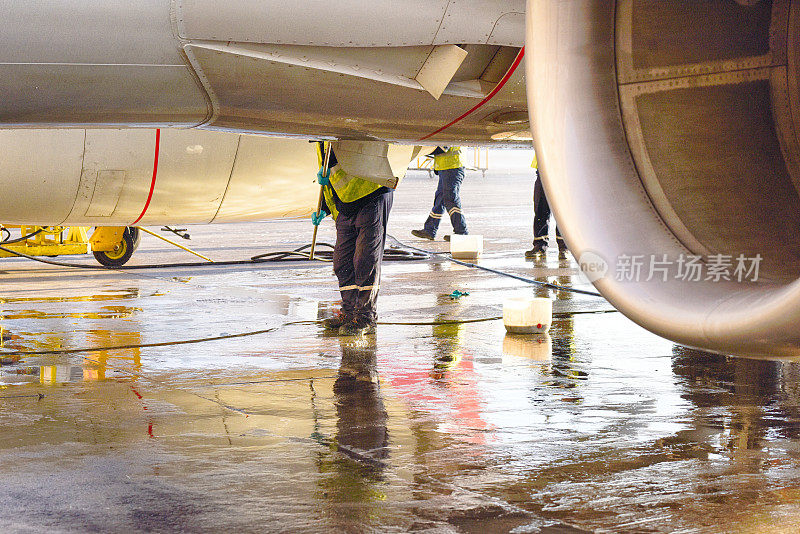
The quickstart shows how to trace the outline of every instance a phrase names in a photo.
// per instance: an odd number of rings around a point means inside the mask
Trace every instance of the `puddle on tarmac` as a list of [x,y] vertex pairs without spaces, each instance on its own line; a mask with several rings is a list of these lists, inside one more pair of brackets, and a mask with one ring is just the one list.
[[[110,301],[122,299],[134,299],[144,297],[139,288],[128,288],[119,290],[106,290],[106,294],[98,295],[66,296],[58,296],[46,297],[42,296],[32,297],[6,297],[0,296],[0,304],[11,304],[24,302],[31,303],[55,303],[78,302],[95,302]],[[158,294],[152,294],[148,296],[158,296]]]
[[91,319],[95,320],[110,319],[122,319],[129,318],[142,311],[142,308],[119,306],[101,306],[97,312],[49,312],[38,310],[16,310],[12,312],[6,312],[2,315],[2,319],[6,320],[27,319],[63,319],[67,318],[72,319]]
[[130,373],[117,368],[109,368],[102,363],[98,364],[97,361],[89,361],[82,365],[72,365],[66,364],[31,366],[20,366],[0,368],[0,386],[31,384],[37,383],[46,386],[56,386],[74,383],[96,381],[111,379],[119,380],[124,379],[131,380],[135,377]]
[[[800,367],[797,363],[735,359],[690,351],[648,334],[617,313],[556,316],[548,336],[507,335],[501,323],[380,325],[377,335],[354,340],[325,334],[317,324],[298,324],[261,335],[193,345],[32,356],[1,368],[0,461],[15,468],[0,471],[1,526],[16,522],[29,530],[130,530],[348,532],[548,532],[676,532],[800,532]],[[200,274],[187,284],[169,286],[170,298],[148,299],[170,281],[144,280],[127,317],[102,298],[77,309],[73,299],[5,302],[3,313],[20,315],[3,323],[5,346],[26,350],[133,345],[263,329],[286,321],[320,319],[336,308],[335,282],[328,266],[291,271],[218,276],[216,292]],[[589,297],[521,285],[458,267],[428,263],[386,266],[381,319],[425,323],[443,319],[495,316],[504,298],[521,295],[551,295],[556,313],[603,311],[607,304]],[[523,261],[520,252],[488,260],[546,283],[573,284],[557,260],[544,275]],[[71,320],[74,313],[97,313],[99,318]],[[471,294],[455,300],[448,297],[455,288]],[[244,296],[263,281],[267,289]]]

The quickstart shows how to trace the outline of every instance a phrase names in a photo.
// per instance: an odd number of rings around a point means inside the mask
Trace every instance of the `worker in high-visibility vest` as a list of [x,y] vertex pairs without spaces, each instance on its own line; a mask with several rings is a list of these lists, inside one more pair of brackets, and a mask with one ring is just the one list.
[[323,187],[324,202],[321,212],[312,216],[312,222],[317,226],[329,212],[335,220],[337,237],[333,257],[333,269],[338,279],[342,302],[341,312],[323,323],[326,329],[335,329],[344,335],[357,335],[374,332],[377,319],[376,304],[379,288],[380,272],[386,238],[386,228],[393,200],[393,190],[359,177],[348,174],[340,167],[332,150],[329,157],[327,173],[323,173],[323,150],[330,150],[327,144],[317,143],[319,166],[318,181]]
[[[435,194],[433,207],[422,230],[412,230],[412,235],[420,238],[432,240],[435,238],[443,213],[447,211],[455,234],[468,235],[466,221],[461,208],[460,189],[465,174],[461,154],[461,147],[439,147],[432,153],[434,160],[434,170],[439,176],[438,186]],[[450,236],[446,235],[444,240],[448,241]]]
[[[543,256],[546,252],[549,240],[549,223],[551,212],[543,187],[538,170],[538,161],[535,155],[532,164],[536,176],[533,195],[534,211],[533,234],[534,232],[533,248],[525,252],[525,257],[531,259]],[[559,258],[566,258],[567,247],[562,237],[558,225],[555,226],[556,240],[559,251]]]

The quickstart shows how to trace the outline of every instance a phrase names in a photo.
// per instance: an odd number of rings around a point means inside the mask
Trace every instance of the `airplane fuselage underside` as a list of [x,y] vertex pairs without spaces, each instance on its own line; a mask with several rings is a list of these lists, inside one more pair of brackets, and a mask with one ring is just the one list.
[[[487,96],[510,68],[524,41],[524,0],[479,1],[454,3],[447,0],[306,2],[301,5],[274,0],[193,0],[110,1],[106,2],[3,2],[3,30],[0,34],[0,127],[127,126],[171,126],[359,139],[380,139],[413,142],[440,128]],[[485,143],[527,133],[523,68],[478,112],[448,130],[449,139]]]

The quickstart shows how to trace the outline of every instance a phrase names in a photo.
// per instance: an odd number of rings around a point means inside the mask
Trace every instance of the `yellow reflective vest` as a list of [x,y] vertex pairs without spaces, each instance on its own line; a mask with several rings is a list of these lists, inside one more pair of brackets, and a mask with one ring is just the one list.
[[441,154],[434,155],[434,170],[439,171],[459,168],[464,166],[461,156],[462,152],[460,147],[450,147],[448,150]]
[[[353,202],[370,194],[379,189],[381,185],[347,173],[342,170],[338,164],[328,170],[328,177],[330,182],[330,186],[323,186],[323,192],[324,198],[334,220],[338,218],[338,212],[332,190],[333,189],[341,201],[347,203]],[[324,156],[321,143],[316,143],[317,148],[318,164],[322,170],[324,162]],[[329,149],[329,143],[325,142],[326,149]]]

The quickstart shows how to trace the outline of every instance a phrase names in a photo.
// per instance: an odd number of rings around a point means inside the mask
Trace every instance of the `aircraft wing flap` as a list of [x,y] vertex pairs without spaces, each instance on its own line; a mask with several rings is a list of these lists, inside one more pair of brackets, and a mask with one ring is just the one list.
[[425,63],[415,77],[416,81],[437,100],[439,99],[462,64],[468,53],[466,50],[454,45],[444,45],[433,48]]
[[[209,43],[185,44],[186,54],[209,95],[214,111],[206,126],[224,128],[230,127],[261,132],[277,131],[318,138],[321,132],[342,139],[358,139],[415,140],[445,125],[478,103],[495,84],[477,79],[450,83],[438,102],[412,76],[416,76],[430,48],[403,47],[382,51],[369,62],[360,61],[376,51],[317,47],[282,47],[279,55],[270,55],[271,46],[234,43]],[[525,109],[524,93],[510,89],[501,91],[481,113],[460,122],[456,139],[468,137],[483,140],[504,131],[505,125],[493,122],[486,117],[503,109]],[[351,52],[367,55],[355,62],[346,56]],[[327,57],[322,53],[336,50],[338,55]],[[360,98],[342,99],[347,94],[358,94]]]

